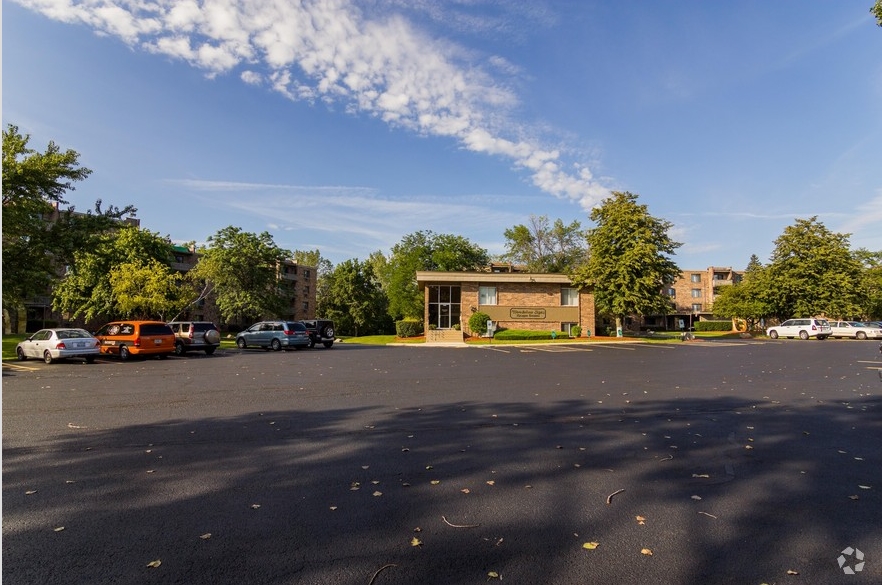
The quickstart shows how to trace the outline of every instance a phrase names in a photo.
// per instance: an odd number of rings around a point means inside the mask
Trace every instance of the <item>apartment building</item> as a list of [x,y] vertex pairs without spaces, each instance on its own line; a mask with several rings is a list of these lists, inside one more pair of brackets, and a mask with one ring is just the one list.
[[[317,273],[314,267],[302,266],[291,260],[286,260],[279,265],[282,288],[288,300],[288,312],[277,316],[264,316],[291,320],[315,319],[316,315],[316,303]],[[212,294],[208,295],[186,310],[178,319],[211,321],[217,324],[223,329],[226,324],[221,318]],[[174,246],[172,268],[181,272],[187,272],[196,266],[199,260],[199,255],[194,249],[182,246]],[[236,325],[247,326],[247,322]]]
[[712,309],[715,298],[723,287],[730,286],[740,281],[743,277],[743,271],[737,271],[729,267],[709,267],[702,270],[684,270],[676,281],[664,289],[671,302],[671,311],[666,315],[646,316],[642,322],[642,327],[667,330],[678,330],[693,327],[695,322],[706,320],[714,320]]

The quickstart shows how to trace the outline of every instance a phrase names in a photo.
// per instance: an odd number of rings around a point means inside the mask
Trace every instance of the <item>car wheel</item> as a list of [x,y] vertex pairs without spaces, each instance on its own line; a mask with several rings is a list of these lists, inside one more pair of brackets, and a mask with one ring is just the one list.
[[325,348],[331,348],[333,344],[333,341],[324,341],[323,344]]
[[315,342],[316,341],[311,338],[310,339],[308,346],[310,349],[314,348],[316,344]]
[[95,361],[95,356],[86,356],[85,358],[85,362],[88,364],[93,364]]
[[119,358],[123,361],[127,361],[131,356],[131,354],[126,345],[122,345],[119,349]]
[[54,361],[52,356],[50,352],[46,350],[43,355],[43,359],[46,364],[50,364]]
[[212,346],[213,347],[207,347],[205,350],[206,355],[211,355],[215,353],[216,347]]
[[158,357],[159,360],[164,360],[168,358],[170,354],[159,354]]
[[777,331],[773,330],[769,333],[769,337],[774,340],[777,339],[778,339],[779,336]]
[[324,338],[333,338],[334,336],[334,330],[332,326],[328,325],[323,328],[321,332],[321,336]]
[[277,339],[273,339],[271,343],[271,349],[274,351],[280,351],[282,348],[280,341]]
[[809,336],[808,332],[804,331],[800,331],[799,334],[800,339],[805,340],[806,340],[810,337]]
[[179,341],[175,343],[174,353],[178,356],[182,356],[184,355],[186,350],[185,349],[184,344]]
[[867,337],[866,333],[862,331],[860,331],[856,333],[856,338],[860,340],[865,340]]
[[816,337],[819,340],[823,340],[827,338],[827,335],[820,335]]
[[27,357],[21,347],[16,348],[17,359],[20,361],[26,361]]
[[247,346],[245,339],[240,337],[236,340],[236,344],[239,349],[245,349]]

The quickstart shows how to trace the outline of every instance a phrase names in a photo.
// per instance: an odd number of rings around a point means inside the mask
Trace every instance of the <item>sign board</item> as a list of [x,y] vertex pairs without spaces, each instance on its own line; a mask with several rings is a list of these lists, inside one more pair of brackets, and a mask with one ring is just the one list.
[[546,308],[511,308],[509,312],[511,319],[516,320],[546,320]]

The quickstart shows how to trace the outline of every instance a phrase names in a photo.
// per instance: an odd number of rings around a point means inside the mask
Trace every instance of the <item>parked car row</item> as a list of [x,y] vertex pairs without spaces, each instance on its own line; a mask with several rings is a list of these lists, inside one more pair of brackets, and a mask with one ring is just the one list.
[[882,339],[882,324],[875,322],[841,321],[829,321],[825,319],[813,318],[789,319],[779,325],[767,328],[767,335],[774,340],[780,337],[807,339],[814,338],[822,340],[828,337],[839,338],[852,338],[861,340],[870,339]]
[[[81,328],[49,328],[40,330],[18,344],[16,348],[17,358],[22,361],[31,358],[42,359],[47,363],[70,358],[81,358],[91,364],[99,354],[115,356],[124,361],[136,356],[156,356],[163,360],[171,354],[182,356],[189,351],[202,351],[211,356],[220,345],[220,333],[214,323],[201,321],[178,321],[170,322],[130,320],[109,322],[93,334]],[[308,322],[290,321],[261,321],[239,333],[236,338],[236,345],[241,349],[257,347],[276,350],[312,347],[318,342],[330,349],[334,340],[333,324],[329,321],[312,320]]]

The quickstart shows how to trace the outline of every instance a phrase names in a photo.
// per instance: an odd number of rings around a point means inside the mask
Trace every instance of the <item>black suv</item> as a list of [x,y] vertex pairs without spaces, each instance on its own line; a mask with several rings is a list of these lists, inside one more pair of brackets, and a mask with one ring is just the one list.
[[175,335],[174,354],[180,356],[191,350],[203,350],[208,355],[212,355],[220,344],[220,333],[217,328],[212,322],[194,321],[177,321],[168,323]]
[[305,320],[301,321],[306,328],[309,334],[310,342],[309,347],[311,348],[319,343],[323,344],[325,348],[331,348],[335,339],[334,323],[329,320],[323,320],[315,319],[313,320]]

